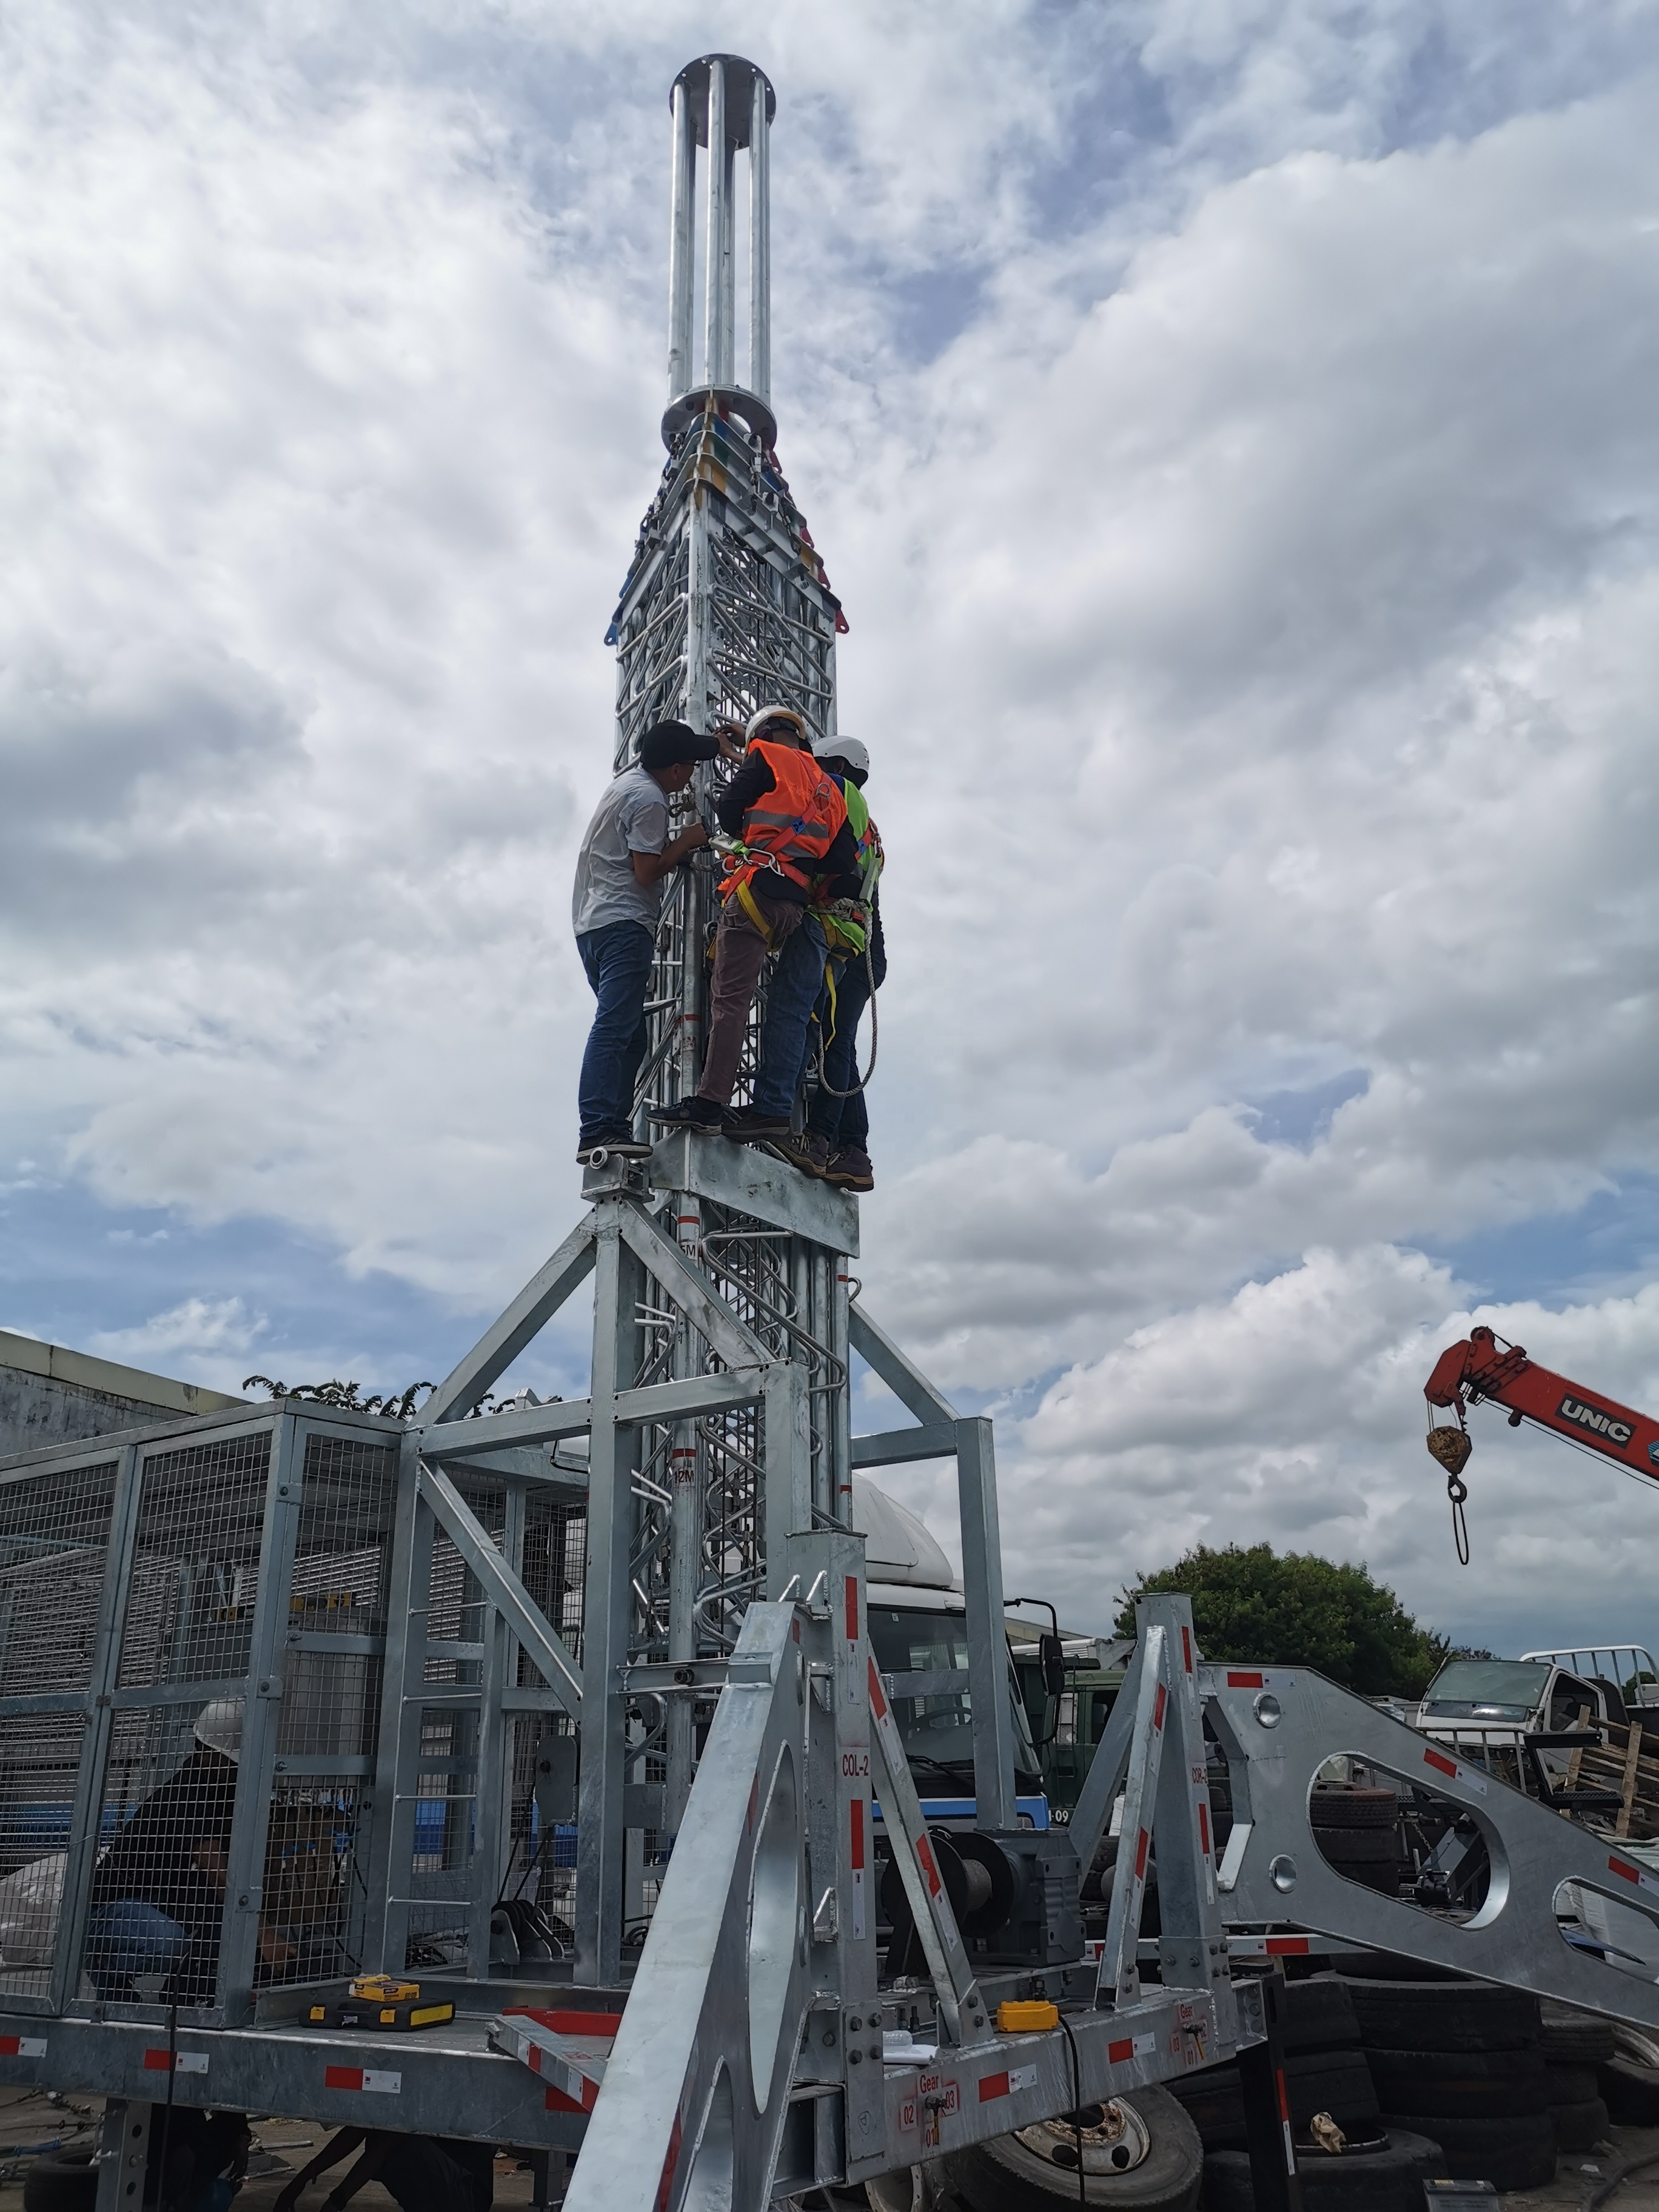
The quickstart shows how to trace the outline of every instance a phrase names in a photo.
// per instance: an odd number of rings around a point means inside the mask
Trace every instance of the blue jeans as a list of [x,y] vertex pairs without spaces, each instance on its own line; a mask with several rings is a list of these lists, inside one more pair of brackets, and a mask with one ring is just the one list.
[[191,1936],[185,1927],[150,1901],[125,1898],[95,1908],[89,1917],[82,1960],[100,1998],[125,2001],[134,1996],[129,1984],[134,1975],[172,1974],[191,1952]]
[[810,910],[781,949],[768,986],[765,1013],[761,1032],[759,1065],[753,1089],[752,1111],[770,1117],[789,1117],[805,1068],[811,1017],[823,983],[827,945],[820,922]]
[[[832,1029],[828,988],[823,989],[815,1016],[827,1040],[823,1052],[823,1082],[813,1095],[807,1127],[824,1138],[831,1151],[851,1146],[867,1152],[869,1124],[865,1093],[853,1091],[859,1079],[857,1031],[871,994],[865,956],[848,954],[835,962],[836,1007]],[[832,1091],[854,1093],[843,1097],[832,1095]]]
[[644,1005],[655,944],[653,933],[641,924],[623,920],[576,937],[576,947],[599,1003],[580,1070],[579,1100],[581,1134],[586,1136],[631,1127],[635,1084],[647,1042]]

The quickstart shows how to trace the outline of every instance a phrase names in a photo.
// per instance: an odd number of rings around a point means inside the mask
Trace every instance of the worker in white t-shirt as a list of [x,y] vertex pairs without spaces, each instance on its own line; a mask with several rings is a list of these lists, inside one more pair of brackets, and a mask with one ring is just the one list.
[[597,1147],[634,1157],[648,1155],[650,1146],[635,1142],[632,1125],[634,1087],[647,1038],[644,1008],[665,882],[669,873],[708,838],[701,819],[669,838],[670,799],[688,786],[697,762],[740,757],[724,730],[701,737],[683,722],[665,720],[647,731],[640,740],[638,763],[617,775],[601,799],[581,841],[572,898],[576,946],[599,1003],[581,1065],[579,1091],[580,1130],[577,1158],[584,1164]]

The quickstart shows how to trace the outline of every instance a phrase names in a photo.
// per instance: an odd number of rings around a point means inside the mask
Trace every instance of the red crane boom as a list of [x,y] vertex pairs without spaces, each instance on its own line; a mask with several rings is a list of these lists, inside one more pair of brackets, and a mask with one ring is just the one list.
[[1468,1457],[1468,1440],[1462,1425],[1464,1407],[1486,1400],[1509,1407],[1511,1426],[1527,1419],[1605,1455],[1617,1463],[1659,1480],[1659,1422],[1530,1360],[1522,1347],[1504,1343],[1484,1325],[1442,1353],[1424,1389],[1430,1408],[1455,1408],[1459,1426],[1430,1426],[1430,1450],[1451,1473],[1458,1474]]

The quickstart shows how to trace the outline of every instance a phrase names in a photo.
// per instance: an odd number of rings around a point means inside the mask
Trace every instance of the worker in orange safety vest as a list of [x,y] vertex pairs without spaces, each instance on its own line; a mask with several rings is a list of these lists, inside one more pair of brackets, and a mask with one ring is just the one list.
[[[763,1141],[787,1133],[791,1115],[756,1106],[730,1109],[750,1008],[768,953],[781,951],[800,928],[820,929],[811,911],[815,896],[857,897],[858,858],[842,792],[811,755],[812,734],[802,714],[786,705],[761,708],[747,726],[748,747],[742,764],[714,805],[719,824],[729,840],[710,993],[710,1018],[702,1079],[693,1096],[652,1114],[659,1125],[722,1132],[737,1139]],[[779,963],[769,997],[766,1030],[780,1065],[804,1058],[806,1030],[823,974],[822,949],[817,962]]]

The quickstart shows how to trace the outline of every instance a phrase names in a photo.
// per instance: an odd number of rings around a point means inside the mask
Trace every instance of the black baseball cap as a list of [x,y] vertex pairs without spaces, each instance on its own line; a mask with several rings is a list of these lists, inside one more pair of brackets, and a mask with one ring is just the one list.
[[699,735],[683,721],[670,720],[654,724],[641,736],[638,749],[640,763],[648,771],[655,771],[677,763],[709,761],[717,757],[719,750],[714,738]]

